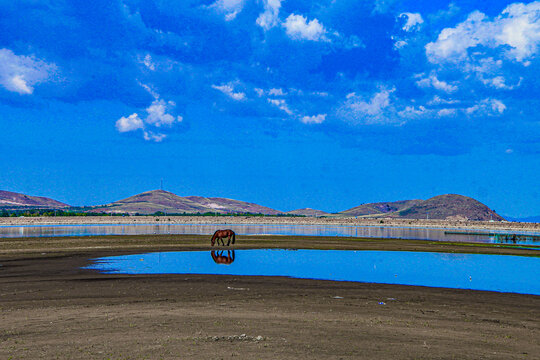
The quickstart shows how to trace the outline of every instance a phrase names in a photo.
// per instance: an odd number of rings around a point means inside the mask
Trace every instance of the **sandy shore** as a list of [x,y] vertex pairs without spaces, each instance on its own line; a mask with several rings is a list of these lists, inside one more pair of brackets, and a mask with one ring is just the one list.
[[129,217],[107,216],[86,216],[84,217],[12,217],[0,218],[0,226],[21,225],[102,224],[151,224],[156,223],[179,224],[280,224],[313,225],[344,225],[400,227],[441,228],[475,230],[473,229],[488,230],[529,231],[540,232],[540,223],[496,222],[464,221],[430,220],[384,219],[328,218],[300,217],[253,217],[233,216],[229,217],[221,216],[217,217],[201,216],[133,216]]
[[[95,257],[161,250],[210,250],[207,236],[181,235],[0,239],[0,359],[184,359],[245,359],[360,359],[534,359],[540,354],[540,296],[407,286],[307,280],[286,278],[201,275],[165,275],[141,276],[107,275],[81,269]],[[298,248],[396,250],[538,255],[534,251],[514,248],[467,244],[450,244],[419,241],[309,237],[238,236],[236,248]]]

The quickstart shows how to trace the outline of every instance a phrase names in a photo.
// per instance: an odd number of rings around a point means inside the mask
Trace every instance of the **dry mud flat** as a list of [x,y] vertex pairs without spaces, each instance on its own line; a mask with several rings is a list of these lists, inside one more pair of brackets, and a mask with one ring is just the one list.
[[[288,278],[199,275],[160,275],[144,276],[106,275],[80,269],[92,258],[154,250],[208,250],[207,237],[193,236],[140,236],[136,237],[92,237],[80,238],[0,239],[0,359],[179,359],[184,358],[207,359],[243,358],[254,359],[298,358],[367,359],[535,359],[540,357],[540,296],[419,287],[294,279]],[[505,247],[501,248],[413,241],[317,238],[239,237],[238,248],[282,247],[437,251],[534,255],[533,251]]]

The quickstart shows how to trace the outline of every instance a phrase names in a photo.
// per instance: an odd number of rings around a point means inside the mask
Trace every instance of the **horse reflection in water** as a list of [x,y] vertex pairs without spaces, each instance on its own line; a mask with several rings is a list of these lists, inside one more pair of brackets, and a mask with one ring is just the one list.
[[227,255],[224,255],[225,251],[225,250],[218,251],[212,250],[211,252],[211,256],[214,261],[216,264],[220,264],[229,265],[233,263],[235,259],[235,251],[233,250],[227,250]]

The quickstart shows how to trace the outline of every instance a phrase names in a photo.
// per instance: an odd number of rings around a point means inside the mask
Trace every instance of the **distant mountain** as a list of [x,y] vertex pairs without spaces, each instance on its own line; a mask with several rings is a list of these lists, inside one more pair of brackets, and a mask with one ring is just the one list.
[[70,206],[66,204],[46,197],[31,196],[19,193],[4,191],[0,190],[0,208],[9,209],[19,208],[23,207],[40,208],[48,208],[52,209],[57,208],[65,208]]
[[409,200],[393,202],[365,204],[339,213],[348,216],[381,217],[415,219],[443,219],[447,220],[500,221],[505,219],[499,215],[485,205],[472,198],[455,194],[438,195],[426,200]]
[[160,190],[154,190],[146,192],[93,209],[91,212],[126,213],[130,213],[151,214],[156,212],[173,213],[205,213],[210,212],[226,214],[227,213],[250,213],[270,215],[280,214],[281,212],[270,208],[251,203],[235,200],[223,198],[208,198],[196,196],[181,197],[171,192]]
[[330,214],[323,211],[309,208],[302,208],[304,209],[299,209],[286,212],[286,214],[294,215],[298,215],[312,217],[317,217],[326,216],[330,215]]
[[428,218],[433,219],[462,220],[485,221],[493,220],[500,221],[506,220],[482,203],[472,198],[455,194],[447,194],[433,197],[418,204],[392,214],[395,217],[422,219]]
[[380,215],[390,213],[406,209],[410,207],[419,203],[423,202],[423,200],[404,200],[402,201],[373,203],[363,204],[359,206],[340,212],[340,214],[351,216]]

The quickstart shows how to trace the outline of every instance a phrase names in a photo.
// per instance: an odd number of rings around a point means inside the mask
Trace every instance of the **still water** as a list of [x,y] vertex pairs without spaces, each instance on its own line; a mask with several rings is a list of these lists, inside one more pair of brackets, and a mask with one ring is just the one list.
[[428,229],[401,227],[322,225],[271,225],[249,224],[146,224],[112,225],[95,225],[11,226],[0,226],[0,238],[13,237],[39,237],[62,236],[119,235],[177,234],[198,234],[209,235],[219,228],[230,228],[240,235],[290,235],[356,237],[409,239],[466,242],[503,243],[511,243],[533,245],[540,245],[540,233],[527,233],[509,234],[503,231],[498,232],[477,230],[473,232],[442,229]]
[[260,250],[237,250],[166,252],[108,257],[95,259],[95,263],[87,268],[115,274],[208,274],[262,276],[281,276],[297,278],[409,285],[508,292],[540,295],[540,258],[503,255],[456,254],[423,252],[377,251],[327,250],[283,250],[258,249]]

